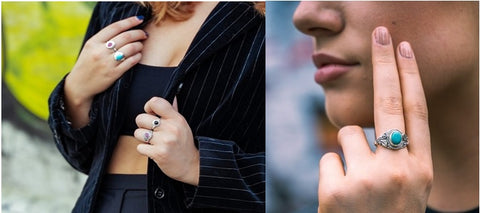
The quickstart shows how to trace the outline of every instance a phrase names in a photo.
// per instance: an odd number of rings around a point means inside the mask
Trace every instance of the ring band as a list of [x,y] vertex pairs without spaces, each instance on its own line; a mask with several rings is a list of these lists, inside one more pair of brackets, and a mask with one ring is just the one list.
[[380,145],[386,148],[394,150],[398,150],[404,148],[409,144],[407,135],[396,129],[391,129],[384,133],[379,137],[375,140],[375,145]]
[[143,138],[145,142],[149,143],[149,142],[153,136],[153,132],[152,130],[148,130],[148,131],[144,133]]
[[160,125],[160,119],[157,119],[152,121],[152,126],[151,130],[153,130]]
[[121,51],[116,51],[113,55],[115,61],[119,61],[124,60],[125,56],[124,53],[120,52]]
[[105,45],[106,45],[106,48],[110,49],[114,49],[112,50],[116,51],[115,46],[116,45],[114,41],[112,40],[108,40],[110,41],[107,41]]

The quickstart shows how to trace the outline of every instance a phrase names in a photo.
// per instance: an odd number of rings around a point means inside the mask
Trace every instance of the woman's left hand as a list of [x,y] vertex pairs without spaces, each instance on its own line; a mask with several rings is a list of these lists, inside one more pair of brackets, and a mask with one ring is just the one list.
[[[199,152],[194,144],[193,135],[188,124],[182,115],[178,113],[176,108],[163,98],[155,97],[146,102],[144,109],[146,113],[141,114],[137,116],[136,121],[139,128],[133,133],[137,139],[146,143],[137,146],[137,151],[142,154],[147,156],[152,159],[165,174],[171,178],[189,184],[197,186],[199,179]],[[153,123],[154,119],[160,121],[159,126],[153,128]]]

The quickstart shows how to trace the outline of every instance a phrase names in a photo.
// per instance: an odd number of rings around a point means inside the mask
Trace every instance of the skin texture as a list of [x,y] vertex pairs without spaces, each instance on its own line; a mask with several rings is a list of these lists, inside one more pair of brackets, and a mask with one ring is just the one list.
[[[327,113],[331,121],[340,128],[338,138],[343,151],[347,169],[345,173],[340,157],[334,153],[325,154],[320,162],[319,199],[319,212],[407,212],[422,212],[427,205],[436,209],[446,211],[458,211],[471,209],[478,206],[478,2],[301,2],[294,16],[294,22],[297,28],[314,39],[315,53],[329,54],[355,65],[337,79],[321,83],[325,92]],[[406,149],[394,151],[380,147],[374,152],[370,151],[360,127],[375,127],[376,138],[389,129],[396,128],[408,134],[410,143]]]
[[[195,10],[189,19],[179,22],[167,18],[158,24],[151,22],[142,30],[129,30],[143,22],[143,17],[131,17],[111,24],[100,31],[86,42],[74,67],[66,79],[64,87],[66,110],[74,128],[81,128],[89,123],[89,113],[94,96],[107,89],[125,72],[138,63],[166,67],[177,66],[183,58],[191,42],[205,19],[217,4],[217,2],[200,2],[195,5]],[[145,106],[145,113],[139,115],[136,120],[138,127],[133,136],[121,135],[114,150],[107,172],[113,174],[147,174],[148,157],[154,160],[161,170],[171,178],[193,185],[198,185],[199,175],[199,154],[194,144],[193,137],[190,127],[181,114],[177,112],[176,97],[173,105],[161,98],[155,97],[146,103],[137,103]],[[116,61],[112,59],[113,50],[105,48],[105,43],[110,40],[114,40],[117,49],[125,54],[125,61]],[[152,120],[162,117],[160,126],[154,129],[150,143],[145,143],[143,136],[145,132],[151,130]]]
[[[95,95],[103,91],[113,84],[121,75],[140,61],[143,44],[140,42],[148,37],[146,33],[141,30],[137,30],[125,31],[140,24],[144,21],[135,17],[130,18],[114,23],[106,27],[87,41],[81,52],[77,61],[66,79],[64,88],[66,109],[74,128],[79,128],[88,124],[89,120],[88,113]],[[115,41],[117,49],[125,54],[126,58],[123,62],[114,61],[111,56],[113,50],[105,48],[105,43],[111,39]]]
[[[136,119],[138,127],[134,134],[137,139],[146,143],[137,146],[137,149],[140,154],[147,156],[153,160],[162,170],[169,177],[191,185],[198,185],[199,177],[199,152],[193,142],[193,136],[190,128],[186,128],[188,124],[182,115],[177,112],[176,104],[172,105],[164,99],[158,97],[154,97],[145,104],[145,113],[138,115]],[[159,119],[157,115],[161,117],[159,126],[153,129],[153,136],[148,142],[144,141],[144,134],[152,128],[152,121]]]

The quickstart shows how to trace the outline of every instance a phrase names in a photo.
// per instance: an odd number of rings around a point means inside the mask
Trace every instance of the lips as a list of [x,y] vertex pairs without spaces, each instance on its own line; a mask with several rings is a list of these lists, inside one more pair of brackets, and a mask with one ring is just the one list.
[[320,84],[324,84],[335,80],[351,70],[355,66],[360,64],[356,62],[352,62],[342,59],[323,53],[317,53],[313,55],[313,61],[317,69],[314,77],[316,82]]

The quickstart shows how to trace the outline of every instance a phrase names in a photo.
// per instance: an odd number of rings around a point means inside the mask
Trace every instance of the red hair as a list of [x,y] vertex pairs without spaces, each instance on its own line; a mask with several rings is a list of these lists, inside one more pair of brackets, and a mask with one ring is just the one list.
[[[155,24],[159,24],[164,18],[168,17],[176,21],[184,21],[190,18],[194,11],[195,5],[199,2],[182,2],[179,1],[175,2],[141,2],[142,5],[152,8],[152,14],[154,15],[153,19]],[[263,16],[265,13],[265,2],[255,2],[255,7]]]

